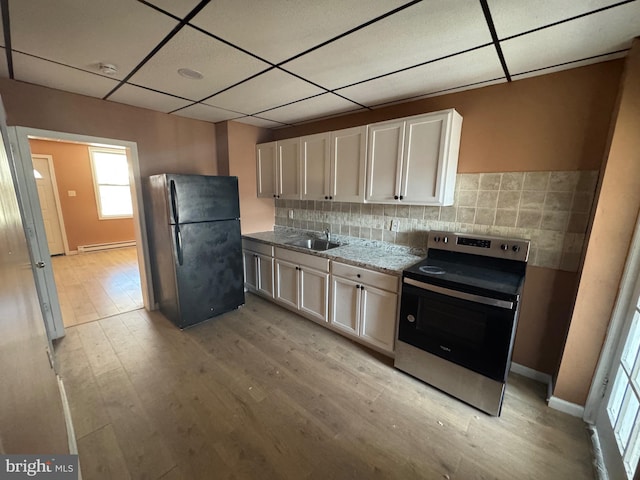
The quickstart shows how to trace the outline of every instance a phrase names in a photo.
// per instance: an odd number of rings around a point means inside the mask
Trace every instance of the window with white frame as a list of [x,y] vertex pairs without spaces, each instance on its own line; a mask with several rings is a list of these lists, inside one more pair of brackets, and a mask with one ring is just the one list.
[[98,207],[98,215],[100,219],[131,218],[133,213],[126,151],[122,149],[116,149],[97,147],[89,147],[96,199]]

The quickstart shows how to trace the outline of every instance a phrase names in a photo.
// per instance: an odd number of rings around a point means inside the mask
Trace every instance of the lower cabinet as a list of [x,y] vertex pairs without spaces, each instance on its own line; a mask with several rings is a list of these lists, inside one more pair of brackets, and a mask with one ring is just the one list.
[[248,290],[268,298],[273,298],[274,290],[274,270],[273,247],[262,243],[243,240],[243,250],[244,270],[245,286]]
[[330,321],[332,326],[337,329],[343,331],[387,352],[393,352],[396,329],[396,323],[398,300],[398,278],[393,276],[343,264],[333,261],[332,268],[332,293]]
[[322,258],[276,247],[275,270],[275,300],[309,318],[319,322],[328,322],[329,276],[329,260]]

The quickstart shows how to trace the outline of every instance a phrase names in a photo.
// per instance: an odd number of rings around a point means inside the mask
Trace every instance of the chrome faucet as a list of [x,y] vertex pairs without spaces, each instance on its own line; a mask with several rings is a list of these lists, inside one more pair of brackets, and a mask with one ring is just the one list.
[[331,234],[329,228],[327,228],[324,230],[324,234],[328,243],[329,242],[331,241]]

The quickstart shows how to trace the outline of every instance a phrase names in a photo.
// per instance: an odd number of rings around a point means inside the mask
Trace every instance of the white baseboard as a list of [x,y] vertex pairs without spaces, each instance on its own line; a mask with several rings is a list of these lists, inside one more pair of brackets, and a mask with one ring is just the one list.
[[584,414],[584,406],[579,405],[559,398],[552,395],[548,402],[549,407],[576,417],[583,418]]
[[537,381],[546,385],[549,385],[551,382],[551,375],[538,371],[517,363],[512,362],[510,370],[515,373],[523,376]]
[[131,241],[127,241],[104,243],[96,244],[82,245],[78,246],[78,251],[81,253],[112,249],[117,248],[135,246],[137,241],[133,240]]

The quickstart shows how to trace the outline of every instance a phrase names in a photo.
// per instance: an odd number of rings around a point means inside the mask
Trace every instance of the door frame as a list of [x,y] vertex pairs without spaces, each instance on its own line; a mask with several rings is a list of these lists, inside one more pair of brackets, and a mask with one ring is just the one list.
[[33,163],[33,157],[46,158],[49,168],[50,175],[56,208],[58,222],[61,232],[64,252],[65,256],[70,254],[64,221],[63,213],[61,207],[61,203],[57,183],[52,155],[46,154],[31,154]]
[[118,146],[126,148],[127,153],[133,208],[134,230],[143,301],[145,310],[155,309],[149,254],[148,240],[144,210],[142,183],[136,142],[26,127],[8,127],[9,136],[17,172],[18,195],[23,206],[28,240],[33,257],[34,264],[47,260],[44,268],[34,268],[37,283],[41,292],[42,307],[50,341],[65,335],[60,308],[44,227],[34,176],[29,139],[60,140],[97,146]]

